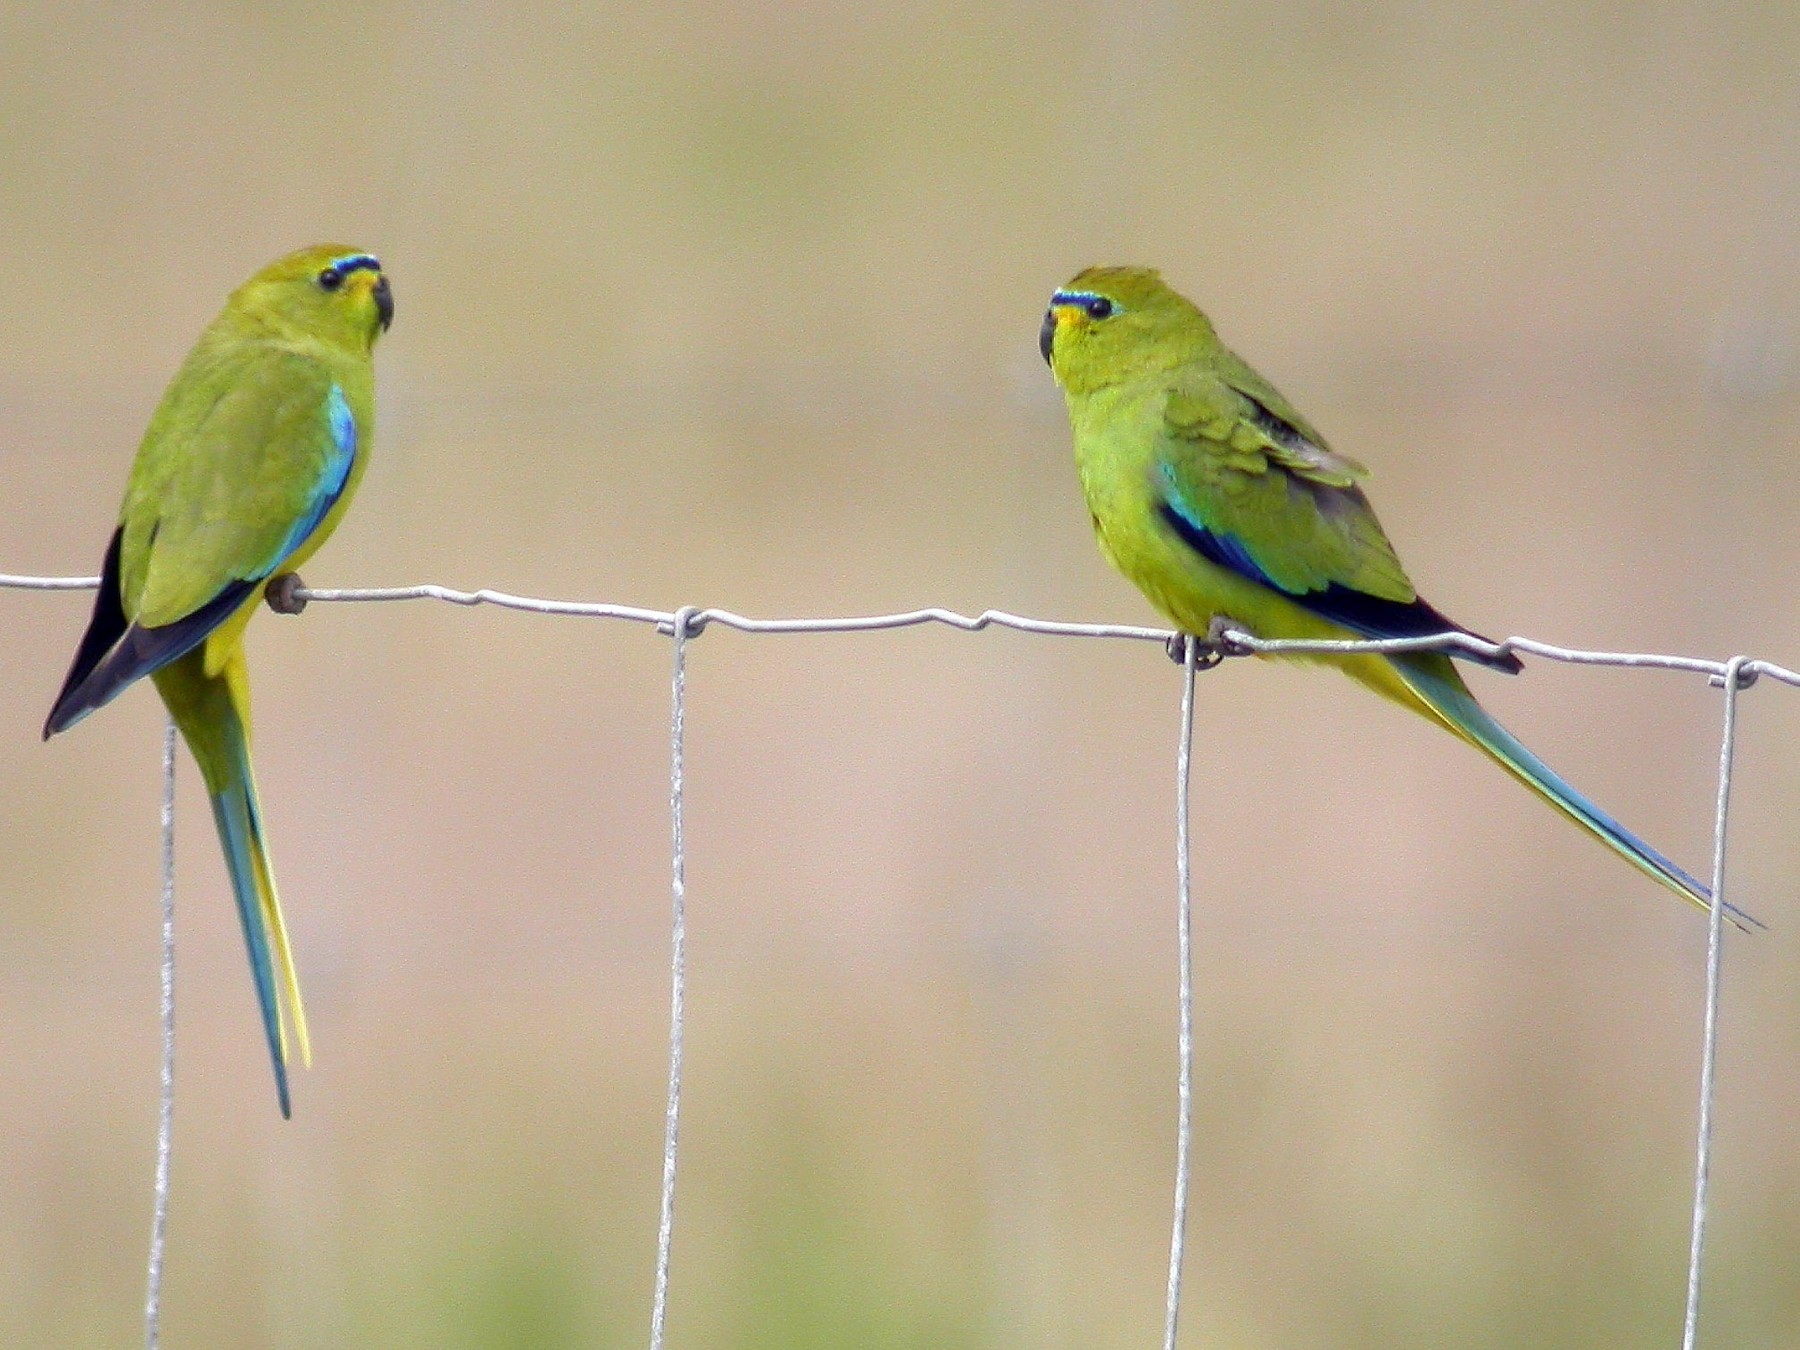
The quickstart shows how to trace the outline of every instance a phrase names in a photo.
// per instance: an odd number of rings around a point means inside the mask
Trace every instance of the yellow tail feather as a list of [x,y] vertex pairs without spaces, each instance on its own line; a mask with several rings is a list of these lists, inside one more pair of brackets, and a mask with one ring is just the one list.
[[254,855],[262,910],[266,926],[271,935],[282,978],[282,999],[277,1003],[283,1058],[287,1058],[289,1028],[291,1023],[302,1065],[310,1069],[312,1061],[308,1028],[297,973],[283,916],[267,859],[259,842]]

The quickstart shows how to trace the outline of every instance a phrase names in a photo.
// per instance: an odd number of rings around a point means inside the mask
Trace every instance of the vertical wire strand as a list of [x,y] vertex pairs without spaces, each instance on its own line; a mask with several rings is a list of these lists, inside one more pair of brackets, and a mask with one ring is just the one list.
[[147,1267],[145,1309],[145,1343],[148,1350],[157,1350],[160,1343],[160,1318],[169,1203],[175,1056],[175,978],[174,875],[176,727],[172,716],[167,722],[163,743],[163,793],[161,811],[161,932],[162,944],[160,981],[161,1045],[160,1091],[152,1221]]
[[650,1350],[661,1350],[664,1342],[677,1169],[684,1040],[685,992],[685,874],[683,781],[684,765],[686,644],[696,609],[688,606],[676,612],[672,620],[670,803],[671,819],[671,968],[669,1065],[657,1251],[650,1342]]
[[1177,907],[1179,1028],[1178,1035],[1178,1111],[1173,1211],[1165,1315],[1164,1350],[1175,1350],[1180,1308],[1188,1201],[1192,1115],[1192,1052],[1193,996],[1191,933],[1191,874],[1189,814],[1192,734],[1198,641],[1190,635],[1184,639],[1184,664],[1176,779],[1178,903]]
[[1712,1143],[1725,890],[1727,832],[1733,765],[1738,695],[1749,658],[1738,656],[1728,661],[1723,679],[1724,703],[1715,819],[1711,909],[1709,927],[1697,1133],[1695,1182],[1682,1350],[1695,1350],[1697,1336]]

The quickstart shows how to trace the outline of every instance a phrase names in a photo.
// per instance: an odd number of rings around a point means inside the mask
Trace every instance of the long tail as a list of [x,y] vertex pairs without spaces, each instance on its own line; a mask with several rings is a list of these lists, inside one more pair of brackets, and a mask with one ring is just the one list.
[[[1585,829],[1634,866],[1702,910],[1710,910],[1712,898],[1710,889],[1587,799],[1488,714],[1475,699],[1448,657],[1432,653],[1398,658],[1386,664],[1412,698],[1399,698],[1429,715],[1464,740],[1479,749],[1568,818]],[[1752,917],[1727,903],[1726,912],[1739,927],[1763,927]],[[1402,692],[1367,680],[1392,698]]]
[[217,676],[205,673],[205,648],[198,649],[157,672],[154,677],[202,771],[233,887],[275,1077],[280,1109],[284,1118],[291,1114],[287,1069],[290,1026],[303,1065],[311,1065],[310,1045],[296,971],[265,844],[250,754],[248,686],[241,648],[234,648]]

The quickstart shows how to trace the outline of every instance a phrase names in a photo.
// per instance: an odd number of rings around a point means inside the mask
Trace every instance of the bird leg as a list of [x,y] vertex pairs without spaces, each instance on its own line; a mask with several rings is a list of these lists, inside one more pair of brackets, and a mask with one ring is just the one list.
[[296,615],[301,614],[309,602],[295,593],[305,588],[304,583],[297,573],[289,572],[275,577],[265,588],[265,600],[271,610],[279,614]]
[[1204,638],[1188,633],[1175,633],[1165,642],[1165,649],[1170,659],[1178,666],[1185,666],[1187,659],[1187,644],[1191,642],[1197,645],[1195,665],[1197,670],[1207,670],[1219,665],[1226,656],[1251,654],[1228,635],[1234,631],[1245,632],[1245,626],[1225,615],[1214,615]]
[[1188,659],[1187,653],[1190,642],[1196,648],[1194,665],[1197,671],[1209,670],[1222,662],[1225,653],[1211,642],[1186,633],[1175,633],[1166,640],[1165,649],[1168,656],[1177,666],[1185,667]]
[[1222,656],[1237,655],[1252,655],[1252,651],[1232,638],[1232,632],[1254,635],[1246,624],[1223,614],[1215,614],[1209,624],[1206,643]]

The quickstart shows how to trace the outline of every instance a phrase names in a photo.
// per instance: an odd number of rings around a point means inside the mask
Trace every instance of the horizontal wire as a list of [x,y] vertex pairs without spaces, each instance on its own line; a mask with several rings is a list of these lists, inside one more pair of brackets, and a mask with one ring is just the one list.
[[[1735,671],[1741,688],[1764,676],[1800,688],[1800,672],[1766,660],[1739,655],[1724,661],[1670,654],[1575,649],[1515,635],[1497,642],[1460,632],[1382,640],[1265,639],[1227,626],[1217,636],[1219,655],[1340,655],[1439,652],[1497,658],[1520,653],[1571,664],[1661,669],[1705,675],[1715,686],[1723,683],[1729,669]],[[884,614],[836,617],[752,618],[727,609],[686,607],[686,636],[695,636],[712,624],[751,634],[825,634],[891,630],[933,624],[971,633],[994,627],[1040,635],[1169,643],[1178,634],[1166,628],[1039,619],[990,608],[972,616],[938,606]],[[571,601],[521,595],[490,588],[469,591],[433,584],[386,588],[293,588],[288,596],[295,602],[368,603],[432,600],[463,606],[484,605],[555,616],[612,619],[645,624],[672,635],[677,612],[615,603]],[[55,590],[94,589],[100,578],[39,576],[0,573],[0,588]]]
[[100,577],[65,577],[21,575],[0,573],[0,587],[8,588],[46,590],[73,590],[96,589],[100,582]]

